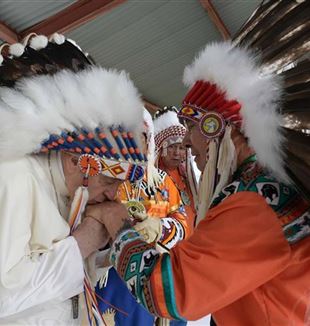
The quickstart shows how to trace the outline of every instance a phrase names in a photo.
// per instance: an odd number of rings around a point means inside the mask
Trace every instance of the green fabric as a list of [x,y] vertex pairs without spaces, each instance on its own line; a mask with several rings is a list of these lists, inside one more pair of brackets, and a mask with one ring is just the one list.
[[182,320],[184,320],[182,318],[178,313],[175,299],[174,286],[172,271],[170,258],[169,254],[163,254],[162,263],[162,267],[161,272],[162,270],[163,287],[165,295],[166,305],[170,315],[175,319]]

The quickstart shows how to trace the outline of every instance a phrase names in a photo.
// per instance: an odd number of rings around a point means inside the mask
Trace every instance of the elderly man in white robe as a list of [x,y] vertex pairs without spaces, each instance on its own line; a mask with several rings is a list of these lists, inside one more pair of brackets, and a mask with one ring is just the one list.
[[86,302],[84,311],[90,324],[101,323],[103,317],[98,315],[97,303],[87,271],[94,272],[94,266],[87,267],[84,260],[106,245],[109,238],[104,226],[92,218],[82,218],[85,206],[115,199],[118,186],[125,180],[138,180],[144,173],[144,159],[135,140],[142,127],[142,104],[136,88],[126,74],[91,66],[86,56],[73,44],[58,34],[49,41],[44,36],[36,36],[26,41],[27,45],[15,44],[9,48],[10,56],[6,57],[0,69],[0,120],[2,124],[0,134],[0,325],[78,325],[82,323],[83,313],[79,307],[77,296],[85,291]]

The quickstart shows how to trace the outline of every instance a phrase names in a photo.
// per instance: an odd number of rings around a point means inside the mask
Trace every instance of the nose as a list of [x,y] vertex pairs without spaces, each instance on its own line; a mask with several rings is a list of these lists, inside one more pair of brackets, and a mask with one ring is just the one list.
[[191,140],[190,139],[190,135],[189,131],[187,131],[184,138],[183,137],[182,146],[184,146],[186,148],[191,148],[192,146]]

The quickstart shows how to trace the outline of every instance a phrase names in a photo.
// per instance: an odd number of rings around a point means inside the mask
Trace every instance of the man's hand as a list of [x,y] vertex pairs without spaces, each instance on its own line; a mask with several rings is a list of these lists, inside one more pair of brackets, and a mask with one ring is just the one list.
[[122,204],[114,201],[110,201],[94,205],[90,205],[86,207],[86,211],[85,213],[87,217],[91,217],[95,219],[101,223],[104,224],[109,233],[113,241],[117,236],[123,229],[127,229],[131,227],[129,216],[126,207]]
[[78,244],[81,254],[84,259],[88,257],[92,253],[97,250],[106,246],[110,238],[107,229],[100,223],[94,219],[87,216],[78,227],[72,234],[72,235],[76,240]]
[[156,242],[160,239],[162,232],[162,227],[161,223],[160,218],[147,217],[141,222],[139,222],[134,225],[134,229],[143,236],[146,242],[151,243]]

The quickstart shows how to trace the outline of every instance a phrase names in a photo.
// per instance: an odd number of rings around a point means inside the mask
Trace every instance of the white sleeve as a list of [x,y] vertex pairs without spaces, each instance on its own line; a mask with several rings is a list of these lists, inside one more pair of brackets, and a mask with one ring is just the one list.
[[3,171],[3,164],[0,164],[0,275],[0,318],[46,302],[50,300],[62,301],[82,292],[83,282],[83,261],[77,244],[74,238],[69,236],[69,226],[60,214],[57,207],[44,187],[33,174],[22,170],[22,167],[16,168],[14,173],[10,173],[10,167],[6,167],[7,177]]
[[0,318],[2,318],[17,313],[29,308],[43,303],[52,300],[54,303],[58,301],[60,302],[70,298],[83,291],[83,281],[84,277],[83,262],[76,240],[71,236],[56,243],[50,251],[39,256],[34,264],[33,274],[27,283],[22,288],[6,289],[1,289],[0,294]]

